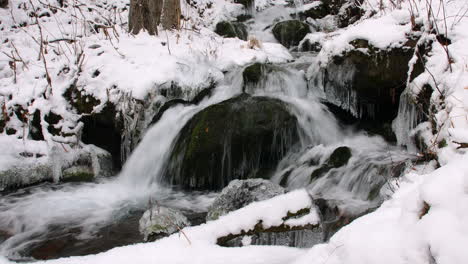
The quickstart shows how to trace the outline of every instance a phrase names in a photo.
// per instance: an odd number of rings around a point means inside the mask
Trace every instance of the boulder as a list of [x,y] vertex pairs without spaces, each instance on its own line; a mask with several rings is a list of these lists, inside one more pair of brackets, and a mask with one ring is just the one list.
[[[379,49],[371,45],[367,40],[361,39],[356,39],[349,43],[355,48],[331,58],[330,62],[321,68],[319,74],[314,75],[310,83],[313,86],[320,85],[326,100],[331,103],[347,111],[360,120],[378,120],[380,124],[389,123],[396,117],[398,109],[400,95],[405,88],[409,69],[408,64],[414,53],[415,41],[409,40],[401,47],[384,50]],[[411,79],[423,72],[423,66],[418,62],[414,67],[412,72]]]
[[347,164],[352,155],[351,149],[349,147],[343,146],[344,147],[339,147],[333,151],[333,152],[325,163],[320,167],[312,172],[311,177],[311,181],[322,176],[332,169],[341,167]]
[[140,233],[144,235],[144,241],[154,241],[163,237],[165,237],[177,232],[185,227],[190,225],[188,220],[179,210],[159,206],[155,206],[145,212],[139,222],[139,229]]
[[278,23],[273,27],[272,31],[275,38],[283,45],[288,48],[293,46],[297,46],[304,37],[309,33],[312,33],[308,25],[300,21],[296,20],[289,20],[287,21],[283,21]]
[[209,210],[206,219],[207,221],[216,220],[221,216],[233,211],[241,208],[253,202],[255,202],[269,199],[281,194],[285,194],[285,189],[278,185],[268,180],[260,179],[249,179],[247,180],[234,180],[230,182],[228,186],[224,188],[219,196],[215,200]]
[[277,99],[265,97],[253,97],[246,94],[241,95],[208,107],[195,115],[182,129],[177,137],[162,179],[169,184],[180,186],[185,189],[214,190],[223,189],[232,179],[263,178],[269,178],[276,167],[279,160],[299,142],[297,118],[288,111],[287,104]]
[[243,23],[236,22],[222,21],[217,24],[215,29],[215,33],[226,38],[236,38],[236,37],[243,40],[247,40],[248,35],[247,28]]

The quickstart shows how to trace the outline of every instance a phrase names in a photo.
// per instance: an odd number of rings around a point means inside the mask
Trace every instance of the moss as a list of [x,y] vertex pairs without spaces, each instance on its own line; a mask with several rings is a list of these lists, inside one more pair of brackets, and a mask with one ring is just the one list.
[[184,126],[178,136],[164,177],[166,181],[186,188],[209,189],[220,189],[225,186],[233,179],[244,179],[261,176],[269,179],[272,170],[276,168],[277,163],[298,140],[297,127],[297,119],[286,110],[284,103],[278,100],[264,97],[254,97],[244,94],[242,95],[208,107],[197,114]]
[[438,144],[438,148],[440,149],[448,146],[447,145],[446,139],[442,139]]
[[63,174],[62,182],[89,182],[93,181],[95,176],[94,173],[92,173],[85,171],[78,171],[74,172],[68,172]]
[[286,21],[280,22],[275,25],[272,30],[273,34],[278,41],[286,47],[297,46],[300,42],[307,34],[311,32],[309,26],[301,21],[295,20],[290,20]]

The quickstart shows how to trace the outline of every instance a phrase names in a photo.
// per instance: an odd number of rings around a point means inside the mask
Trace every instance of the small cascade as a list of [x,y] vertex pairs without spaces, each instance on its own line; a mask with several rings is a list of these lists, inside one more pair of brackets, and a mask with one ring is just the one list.
[[[154,199],[160,204],[178,208],[206,211],[211,199],[199,199],[182,192],[178,192],[162,187],[163,173],[178,136],[186,124],[201,111],[242,94],[242,88],[252,96],[270,97],[287,105],[287,109],[297,120],[297,130],[300,140],[298,148],[291,148],[288,153],[280,153],[283,158],[276,167],[272,180],[285,185],[290,189],[307,188],[314,197],[328,200],[346,213],[359,214],[380,204],[385,197],[385,184],[399,174],[405,162],[409,157],[396,147],[392,147],[379,137],[370,137],[342,126],[317,96],[322,91],[320,86],[308,85],[303,71],[296,70],[290,64],[278,65],[266,65],[258,82],[244,85],[242,74],[244,69],[238,69],[226,74],[223,83],[218,84],[211,96],[196,104],[178,104],[167,109],[156,123],[146,131],[140,143],[128,158],[120,174],[115,178],[97,183],[50,185],[29,188],[0,198],[0,230],[10,230],[7,238],[0,246],[0,254],[19,259],[28,253],[28,249],[49,239],[54,229],[86,241],[104,227],[136,211],[142,212],[148,205],[148,201]],[[322,237],[315,234],[295,233],[284,237],[267,237],[258,239],[258,244],[279,243],[308,247],[312,238],[321,243]],[[137,116],[145,116],[144,109],[127,107],[136,113],[126,121],[129,127],[135,127],[149,118],[133,119]],[[349,147],[350,156],[344,162],[340,157],[338,164],[330,159],[336,148]],[[225,145],[226,153],[230,146]],[[284,136],[278,134],[279,140]]]

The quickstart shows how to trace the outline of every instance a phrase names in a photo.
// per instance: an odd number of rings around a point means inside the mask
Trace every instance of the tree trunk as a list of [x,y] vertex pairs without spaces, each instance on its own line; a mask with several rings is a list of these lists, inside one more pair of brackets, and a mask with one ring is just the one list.
[[181,13],[180,0],[164,0],[164,5],[162,17],[162,24],[164,29],[180,29],[180,21]]
[[159,25],[163,6],[163,0],[130,0],[129,23],[129,31],[134,34],[138,34],[142,28],[143,29],[147,30],[150,35],[157,35],[158,33],[157,26]]
[[134,34],[138,34],[143,29],[147,30],[150,35],[157,35],[158,33],[157,26],[161,23],[164,29],[180,29],[180,19],[181,13],[180,0],[130,0],[129,25],[129,31]]
[[8,4],[8,0],[0,0],[0,8],[7,8]]

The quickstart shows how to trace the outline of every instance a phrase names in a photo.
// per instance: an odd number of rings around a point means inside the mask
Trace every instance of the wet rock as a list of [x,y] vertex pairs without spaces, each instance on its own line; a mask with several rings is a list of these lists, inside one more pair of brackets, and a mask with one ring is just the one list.
[[226,38],[236,38],[236,37],[243,40],[247,40],[248,35],[247,28],[243,23],[236,22],[222,21],[217,24],[215,29],[215,33]]
[[255,202],[269,199],[281,194],[285,194],[285,189],[282,187],[268,180],[260,179],[249,179],[247,180],[234,180],[230,182],[228,186],[224,188],[219,196],[215,200],[210,208],[206,217],[207,221],[218,219],[221,216],[233,211],[241,208],[253,202]]
[[313,171],[311,175],[311,181],[324,175],[329,171],[334,168],[338,168],[343,166],[347,164],[352,155],[351,150],[349,147],[344,146],[336,149],[333,152],[325,163],[319,168]]
[[318,41],[312,41],[308,39],[305,39],[301,44],[299,48],[300,51],[307,52],[320,52],[320,51],[322,48],[322,44]]
[[169,109],[177,105],[185,105],[198,104],[203,100],[210,97],[212,95],[214,88],[215,90],[215,86],[216,85],[212,84],[206,88],[202,89],[192,100],[188,101],[184,99],[179,98],[170,100],[163,104],[158,110],[158,111],[150,123],[150,125],[154,124],[159,121],[163,114]]
[[139,229],[140,233],[144,235],[144,241],[154,241],[161,238],[177,232],[185,227],[190,225],[188,220],[180,211],[173,209],[159,206],[155,206],[145,212],[139,222]]
[[297,118],[290,114],[285,103],[276,99],[264,97],[252,97],[246,94],[239,96],[208,107],[195,115],[182,129],[177,138],[166,169],[163,178],[165,182],[187,189],[218,190],[224,187],[233,179],[261,178],[269,178],[277,163],[299,140]]
[[259,63],[255,63],[245,68],[242,75],[243,75],[244,86],[249,85],[254,85],[258,83],[261,79],[262,75],[267,69],[265,64]]
[[[311,81],[314,84],[321,83],[325,98],[329,102],[347,111],[360,120],[377,120],[381,123],[389,123],[396,117],[399,103],[399,98],[406,85],[408,69],[408,63],[413,56],[415,43],[409,40],[406,44],[401,47],[385,50],[379,49],[373,46],[366,40],[361,39],[357,39],[349,43],[355,47],[355,49],[350,50],[341,55],[334,56],[331,60]],[[423,72],[423,66],[418,62],[414,67],[411,77],[411,79]]]
[[304,37],[309,33],[312,33],[308,25],[300,21],[296,20],[289,20],[287,21],[279,22],[273,27],[272,31],[275,38],[283,45],[288,48],[293,46],[297,46]]

